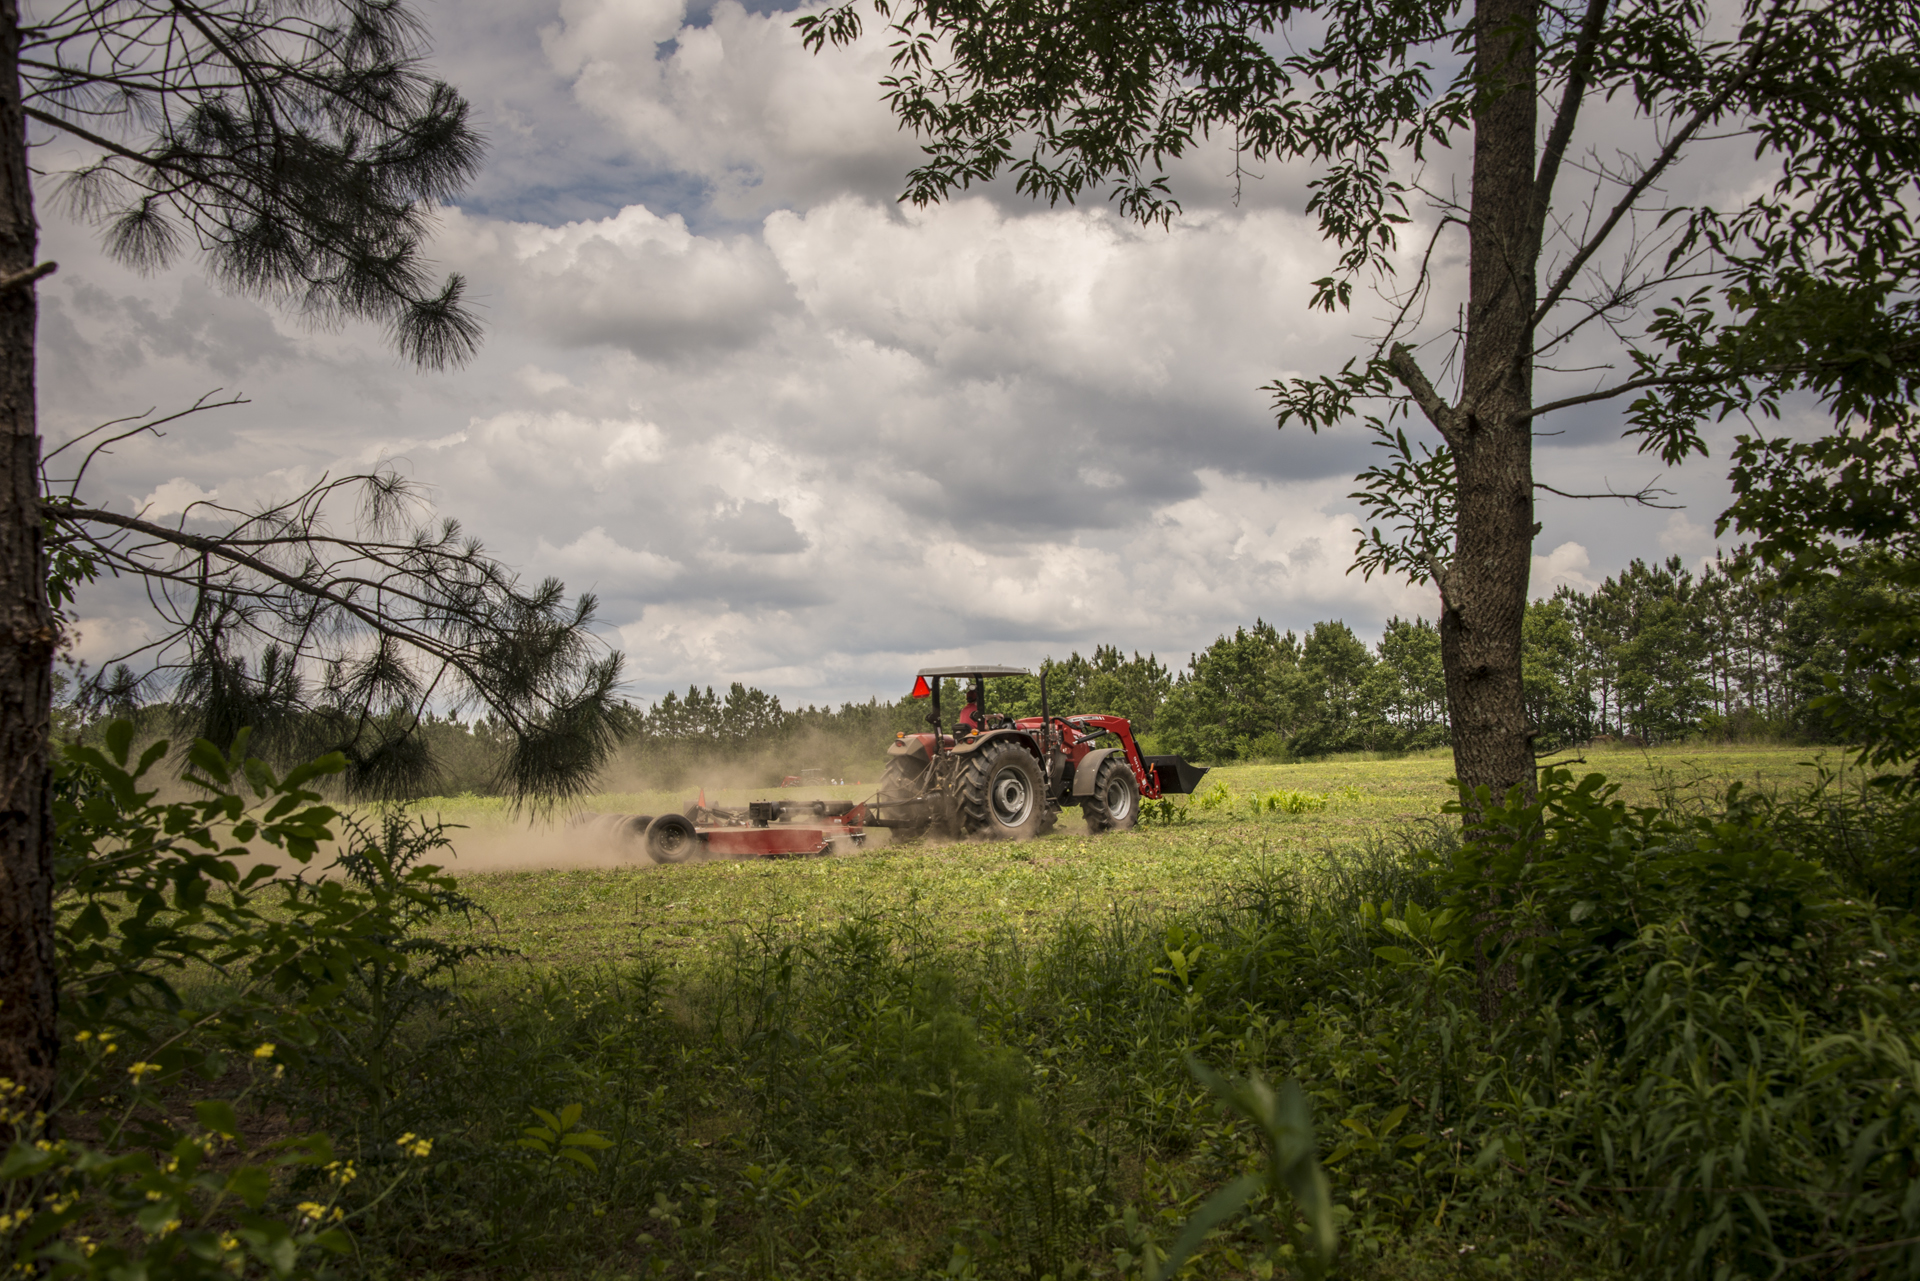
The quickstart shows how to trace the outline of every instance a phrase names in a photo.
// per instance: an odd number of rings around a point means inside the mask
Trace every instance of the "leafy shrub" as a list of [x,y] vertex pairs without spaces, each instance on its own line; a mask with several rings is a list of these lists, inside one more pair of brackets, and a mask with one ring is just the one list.
[[1294,815],[1326,811],[1330,798],[1324,794],[1309,793],[1286,789],[1276,789],[1265,793],[1257,793],[1248,798],[1251,810],[1255,814],[1280,812]]
[[1774,806],[1773,820],[1796,847],[1817,852],[1820,861],[1837,876],[1845,887],[1884,906],[1911,912],[1920,909],[1920,803],[1857,773],[1845,773],[1822,768],[1813,787]]
[[1774,805],[1733,784],[1720,805],[1690,811],[1676,804],[1631,806],[1618,798],[1619,787],[1592,773],[1575,783],[1569,770],[1549,770],[1534,799],[1483,803],[1483,815],[1441,866],[1439,879],[1462,932],[1478,932],[1481,947],[1497,932],[1508,957],[1525,969],[1538,994],[1559,996],[1575,1006],[1598,1008],[1621,985],[1636,982],[1649,960],[1639,944],[1647,930],[1681,921],[1695,959],[1733,975],[1765,978],[1772,990],[1804,1000],[1824,1000],[1842,977],[1837,947],[1849,914],[1825,868],[1797,850]]
[[1189,802],[1176,803],[1171,797],[1164,796],[1156,799],[1142,800],[1140,808],[1140,821],[1143,826],[1152,827],[1176,826],[1190,822]]
[[[1904,1272],[1920,1267],[1920,1110],[1914,1094],[1920,1046],[1911,1032],[1920,976],[1912,939],[1886,918],[1843,896],[1825,868],[1799,850],[1777,804],[1732,787],[1718,806],[1627,806],[1598,774],[1578,781],[1563,770],[1548,773],[1536,799],[1490,803],[1437,873],[1449,901],[1451,955],[1484,957],[1475,981],[1484,987],[1510,971],[1519,986],[1501,1003],[1488,1034],[1521,1052],[1496,1057],[1474,1091],[1499,1106],[1482,1111],[1479,1168],[1507,1167],[1527,1194],[1606,1223],[1605,1249],[1613,1264],[1648,1275],[1738,1277],[1777,1275],[1814,1264]],[[1402,971],[1422,971],[1422,958],[1381,949]]]
[[1209,812],[1224,807],[1229,801],[1231,793],[1226,780],[1222,778],[1216,778],[1214,782],[1198,793],[1194,794],[1190,803],[1191,807],[1202,812]]
[[[132,758],[133,725],[122,720],[105,727],[101,746],[69,745],[55,767],[57,950],[69,1037],[57,1113],[97,1118],[101,1137],[94,1143],[48,1137],[45,1117],[8,1116],[23,1134],[0,1160],[0,1245],[17,1270],[65,1276],[216,1277],[259,1265],[275,1276],[307,1275],[315,1252],[347,1250],[343,1227],[413,1174],[406,1160],[430,1153],[431,1140],[375,1132],[362,1140],[385,1169],[380,1192],[353,1189],[355,1162],[321,1133],[252,1144],[243,1139],[237,1106],[257,1089],[273,1091],[289,1064],[308,1065],[323,1038],[368,1025],[368,971],[405,974],[423,951],[409,931],[459,902],[451,880],[408,856],[396,859],[360,830],[342,860],[350,879],[310,881],[258,860],[261,846],[303,866],[313,860],[338,816],[309,785],[345,766],[335,755],[280,776],[248,751],[244,732],[227,754],[203,740],[188,749],[185,781],[203,791],[201,798],[160,804],[145,779],[170,749],[161,741]],[[192,1127],[169,1119],[192,1075],[219,1081],[239,1067],[255,1079],[237,1098],[195,1101]],[[385,829],[389,850],[424,848],[402,821]]]

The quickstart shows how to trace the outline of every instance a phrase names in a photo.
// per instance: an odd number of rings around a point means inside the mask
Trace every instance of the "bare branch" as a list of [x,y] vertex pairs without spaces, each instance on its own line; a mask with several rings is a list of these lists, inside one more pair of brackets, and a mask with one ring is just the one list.
[[46,474],[46,465],[68,449],[77,445],[100,432],[125,423],[147,418],[153,411],[109,421],[64,442],[41,458],[42,493],[50,493],[55,484],[65,484],[70,498],[75,494],[90,464],[112,445],[143,433],[154,432],[161,426],[207,410],[230,407],[252,403],[247,399],[237,395],[218,401],[211,399],[223,390],[217,388],[202,395],[189,407],[139,425],[98,442],[89,449],[76,474],[67,481],[55,482]]
[[1561,103],[1544,145],[1535,184],[1532,235],[1535,245],[1541,241],[1559,168],[1573,133],[1578,115],[1586,94],[1596,50],[1608,7],[1608,0],[1589,0]]
[[1387,358],[1387,365],[1407,389],[1424,413],[1445,439],[1451,442],[1455,412],[1436,391],[1416,361],[1411,347],[1402,342],[1394,345]]
[[1530,324],[1537,327],[1567,291],[1583,266],[1598,250],[1625,216],[1634,209],[1643,194],[1679,157],[1685,147],[1705,125],[1716,118],[1758,68],[1770,45],[1764,34],[1752,41],[1743,67],[1725,83],[1709,101],[1699,107],[1682,127],[1670,138],[1657,157],[1646,166],[1609,213],[1599,229],[1581,246],[1537,305]]
[[58,263],[49,261],[40,264],[32,268],[0,278],[0,293],[31,285],[41,279],[54,273],[58,268]]
[[1468,226],[1467,220],[1452,214],[1446,214],[1439,219],[1427,246],[1421,257],[1419,273],[1404,302],[1377,344],[1374,353],[1376,359],[1395,340],[1408,313],[1421,296],[1430,277],[1431,259],[1439,237],[1449,225]]
[[1579,500],[1616,499],[1659,510],[1684,510],[1684,504],[1666,504],[1655,500],[1659,497],[1674,497],[1674,491],[1650,484],[1637,491],[1629,492],[1609,491],[1588,494],[1568,492],[1536,480],[1533,487],[1565,498]]
[[[1700,374],[1657,374],[1629,380],[1614,386],[1536,406],[1518,415],[1524,421],[1566,408],[1617,398],[1635,391],[1658,387],[1709,386],[1748,379],[1812,373],[1851,363],[1852,356],[1842,358],[1781,362],[1763,365],[1731,367]],[[1911,352],[1920,347],[1920,340],[1887,345],[1887,354]]]

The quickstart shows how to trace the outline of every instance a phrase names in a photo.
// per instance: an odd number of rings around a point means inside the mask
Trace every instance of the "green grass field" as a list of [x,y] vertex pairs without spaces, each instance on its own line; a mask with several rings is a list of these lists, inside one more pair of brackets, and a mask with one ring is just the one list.
[[[1195,1068],[1298,1085],[1337,1214],[1341,1275],[1357,1281],[1460,1281],[1549,1274],[1564,1281],[1627,1281],[1671,1233],[1654,1163],[1625,1167],[1593,1196],[1575,1192],[1600,1138],[1635,1153],[1634,1117],[1659,1104],[1646,1141],[1657,1149],[1698,1111],[1722,1131],[1759,1115],[1739,1108],[1745,1065],[1693,1062],[1693,1033],[1647,1017],[1665,1056],[1652,1070],[1614,1066],[1580,1005],[1486,1005],[1486,986],[1436,939],[1444,892],[1405,857],[1409,838],[1442,831],[1451,759],[1431,756],[1224,767],[1149,827],[1090,839],[1071,809],[1055,834],[1021,844],[875,841],[823,857],[656,865],[624,859],[566,821],[532,827],[498,803],[469,797],[425,802],[421,815],[458,825],[450,868],[480,912],[422,917],[410,929],[481,948],[419,978],[386,962],[364,966],[322,999],[350,1009],[276,1032],[287,1076],[262,1077],[246,1123],[259,1131],[324,1130],[370,1172],[345,1198],[356,1253],[338,1274],[381,1279],[710,1278],[804,1281],[1143,1281],[1208,1199],[1267,1160],[1262,1131],[1223,1111]],[[1817,1136],[1860,1099],[1905,1099],[1867,1051],[1831,1065],[1743,1005],[1756,981],[1744,978],[1659,1009],[1708,1010],[1711,1034],[1769,1057],[1754,1071],[1807,1082],[1782,1133]],[[1732,784],[1791,794],[1824,763],[1809,748],[1683,748],[1595,753],[1573,770],[1605,772],[1631,801],[1720,796]],[[1306,1276],[1297,1206],[1263,1191],[1221,1226],[1180,1275],[1188,1281]],[[1841,984],[1794,1013],[1852,1027],[1862,931],[1835,945]],[[1905,1055],[1920,964],[1859,1034]],[[590,813],[672,813],[691,792],[598,795]],[[1841,1192],[1769,1166],[1770,1207]],[[1663,1103],[1633,1091],[1705,1073],[1712,1089]],[[1801,1234],[1798,1253],[1845,1249],[1845,1236]],[[179,989],[211,1009],[226,989],[212,981]],[[1751,864],[1779,880],[1801,864],[1777,858]],[[397,1157],[425,1135],[432,1163]],[[738,804],[751,794],[708,788],[708,802]],[[1719,928],[1710,909],[1679,920]],[[1657,921],[1646,954],[1668,946]]]
[[[1101,915],[1118,908],[1148,913],[1202,902],[1230,874],[1270,860],[1301,867],[1327,849],[1353,845],[1368,834],[1435,819],[1450,796],[1451,754],[1437,752],[1387,760],[1345,758],[1295,765],[1234,765],[1212,771],[1201,789],[1224,781],[1228,796],[1214,808],[1188,803],[1184,822],[1089,838],[1072,809],[1053,835],[1021,845],[912,843],[888,847],[882,833],[866,849],[811,859],[732,861],[672,866],[569,867],[488,873],[455,856],[450,865],[492,920],[477,920],[460,936],[509,948],[523,965],[552,966],[661,957],[692,964],[734,930],[764,926],[818,928],[859,916],[912,909],[922,928],[962,943],[1005,933],[1043,931],[1063,917]],[[1673,748],[1596,750],[1570,765],[1577,775],[1597,769],[1622,786],[1626,798],[1651,801],[1660,786],[1716,790],[1734,781],[1767,789],[1811,779],[1818,750],[1798,747]],[[454,840],[499,855],[523,832],[498,800],[434,797],[420,808],[464,829]],[[659,813],[678,810],[693,792],[598,794],[584,808],[603,813]],[[1252,799],[1280,789],[1329,798],[1318,813],[1249,812]],[[559,826],[525,832],[528,862],[570,859],[567,830]],[[728,805],[782,793],[715,789],[709,802]],[[847,786],[808,794],[854,799],[869,790]]]

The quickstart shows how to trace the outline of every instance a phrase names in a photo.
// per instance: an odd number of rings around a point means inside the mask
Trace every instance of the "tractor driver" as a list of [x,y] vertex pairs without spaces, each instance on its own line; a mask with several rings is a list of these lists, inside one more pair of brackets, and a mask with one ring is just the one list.
[[963,737],[969,737],[983,730],[985,718],[982,714],[980,708],[983,701],[984,690],[978,682],[968,688],[965,699],[965,705],[956,720],[956,732]]

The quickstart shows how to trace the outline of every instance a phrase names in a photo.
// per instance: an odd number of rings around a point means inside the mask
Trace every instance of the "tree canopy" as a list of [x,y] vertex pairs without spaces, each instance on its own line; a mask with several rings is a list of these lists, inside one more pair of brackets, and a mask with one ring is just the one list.
[[108,251],[138,269],[162,268],[189,247],[199,249],[214,277],[233,288],[286,303],[318,323],[369,318],[384,323],[396,348],[411,361],[434,368],[465,362],[479,344],[480,328],[461,302],[465,282],[456,273],[437,283],[420,253],[439,204],[460,193],[483,154],[463,97],[424,70],[425,31],[410,9],[391,0],[71,0],[37,7],[19,33],[19,94],[39,144],[64,139],[93,157],[61,177],[55,192],[64,209],[100,227]]
[[[925,204],[1001,178],[1049,203],[1103,194],[1127,217],[1165,224],[1180,212],[1172,165],[1214,139],[1224,140],[1240,175],[1273,164],[1303,164],[1312,174],[1307,206],[1336,259],[1305,302],[1326,310],[1351,306],[1356,284],[1382,289],[1389,315],[1364,359],[1270,383],[1277,420],[1318,429],[1357,418],[1387,451],[1356,494],[1369,511],[1357,567],[1435,583],[1455,759],[1468,787],[1531,786],[1536,728],[1527,721],[1520,643],[1535,522],[1532,437],[1553,412],[1610,403],[1623,410],[1622,429],[1668,464],[1705,451],[1703,423],[1730,414],[1774,414],[1789,397],[1810,397],[1837,419],[1903,411],[1920,361],[1911,203],[1920,162],[1920,23],[1906,0],[1743,0],[1736,11],[1635,0],[1568,7],[1531,0],[1432,0],[1386,7],[1359,0],[1159,0],[1118,6],[1103,0],[847,0],[797,22],[814,48],[861,39],[868,12],[886,24],[896,52],[884,89],[895,115],[923,138],[926,160],[908,175],[903,199]],[[1674,199],[1675,179],[1704,146],[1743,142],[1765,172],[1750,194],[1727,205]],[[1457,237],[1468,250],[1465,297],[1441,293],[1435,255]],[[1423,237],[1410,274],[1400,268],[1408,230]],[[1604,133],[1630,115],[1633,139]],[[1656,490],[1605,494],[1650,503]],[[1536,395],[1536,373],[1554,379],[1551,395]]]
[[[352,756],[356,791],[405,792],[425,771],[413,723],[433,696],[482,701],[512,728],[519,748],[505,772],[516,795],[546,796],[582,785],[612,746],[606,719],[619,664],[590,651],[591,600],[568,607],[556,582],[526,591],[452,524],[409,523],[408,488],[390,474],[337,478],[255,511],[196,510],[170,526],[86,501],[83,464],[50,501],[42,468],[34,377],[38,282],[56,265],[38,262],[37,223],[51,177],[56,206],[100,227],[107,251],[138,269],[158,269],[191,248],[223,285],[279,303],[316,324],[373,320],[406,359],[429,370],[465,362],[480,339],[457,274],[437,282],[421,254],[437,205],[461,189],[482,152],[463,97],[424,70],[425,30],[400,0],[56,0],[22,15],[18,0],[0,0],[0,472],[0,757],[11,762],[0,810],[0,1075],[25,1091],[27,1113],[49,1107],[56,1060],[50,728],[54,657],[63,631],[51,597],[104,570],[143,580],[183,650],[179,699],[211,733],[327,724],[327,742]],[[72,145],[78,167],[54,176],[45,161],[55,140]],[[336,536],[330,507],[358,500],[357,529]]]

